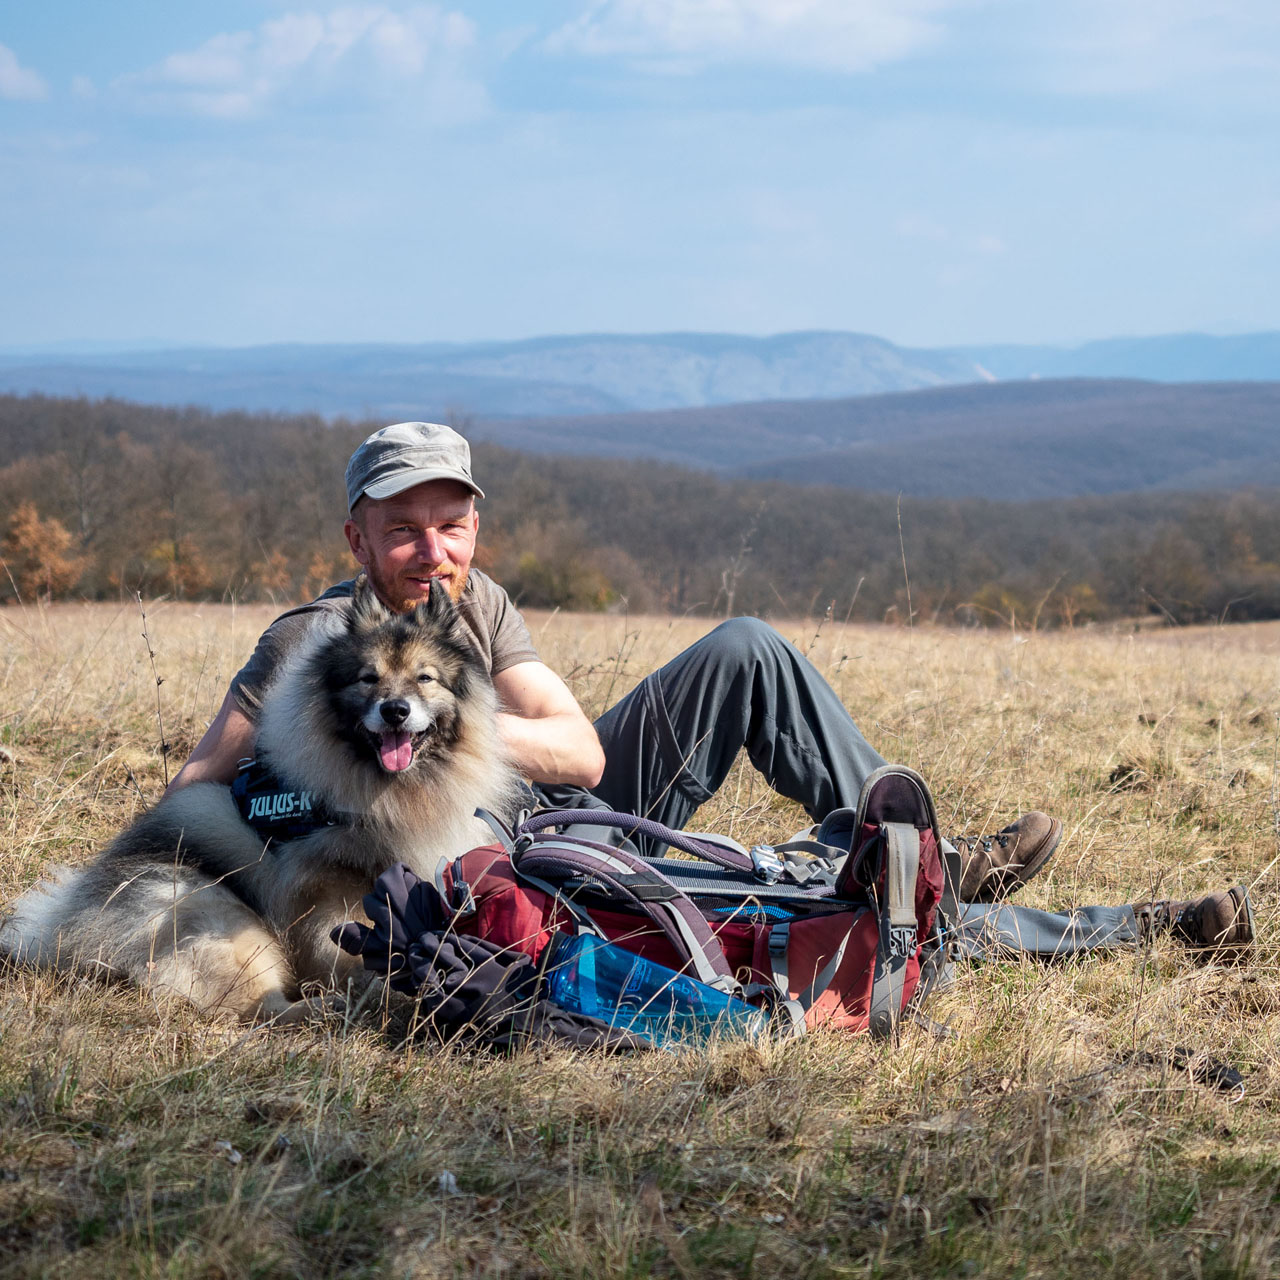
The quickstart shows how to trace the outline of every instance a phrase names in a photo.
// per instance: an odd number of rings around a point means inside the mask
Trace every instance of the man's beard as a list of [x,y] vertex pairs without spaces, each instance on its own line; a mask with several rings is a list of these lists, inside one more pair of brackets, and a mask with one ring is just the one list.
[[[399,583],[386,578],[369,564],[364,570],[377,595],[389,608],[398,613],[407,613],[426,600],[427,596],[420,594],[406,595]],[[469,571],[465,570],[450,569],[447,573],[441,573],[438,580],[455,604],[460,602],[468,581]]]

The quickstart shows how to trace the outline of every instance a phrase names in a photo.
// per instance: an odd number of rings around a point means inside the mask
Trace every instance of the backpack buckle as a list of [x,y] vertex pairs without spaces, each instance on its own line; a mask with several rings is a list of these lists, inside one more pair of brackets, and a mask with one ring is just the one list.
[[788,869],[776,853],[772,845],[763,844],[754,846],[749,851],[754,876],[763,883],[770,885],[778,883]]
[[456,916],[465,916],[473,914],[476,909],[476,903],[470,886],[466,880],[462,878],[462,871],[461,860],[457,859],[452,866],[453,878],[450,906]]
[[909,926],[890,926],[888,931],[889,935],[889,954],[896,957],[908,958],[914,953],[917,939],[917,926],[913,924]]

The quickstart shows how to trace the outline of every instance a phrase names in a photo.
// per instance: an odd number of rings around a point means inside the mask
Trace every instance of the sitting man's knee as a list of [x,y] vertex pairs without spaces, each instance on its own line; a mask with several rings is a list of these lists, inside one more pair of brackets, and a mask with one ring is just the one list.
[[786,643],[772,627],[758,618],[743,616],[729,619],[721,623],[699,643],[713,652],[718,661],[746,665],[774,655]]

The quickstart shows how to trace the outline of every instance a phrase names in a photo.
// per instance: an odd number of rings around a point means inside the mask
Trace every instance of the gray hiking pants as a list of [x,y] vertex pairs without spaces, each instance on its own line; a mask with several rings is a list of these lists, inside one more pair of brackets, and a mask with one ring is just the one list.
[[[606,808],[645,816],[680,830],[698,808],[720,788],[742,748],[773,790],[801,805],[815,822],[837,807],[855,805],[865,777],[886,762],[864,738],[838,697],[814,666],[772,628],[756,618],[728,619],[651,675],[595,722],[606,756],[605,772],[592,794],[579,787],[538,785],[541,801],[556,808]],[[1092,907],[1062,914],[1005,905],[965,904],[959,930],[959,951],[972,960],[1016,953],[1058,958],[1134,943],[1138,935],[1131,908]],[[661,850],[637,836],[642,852],[653,857]],[[604,833],[599,828],[582,832],[599,840]]]
[[1140,935],[1131,906],[1106,907],[1100,906],[1082,907],[1070,912],[1059,913],[1004,904],[961,904],[961,918],[951,935],[956,959],[991,960],[1021,955],[1048,960],[1066,959],[1088,953],[1136,945]]

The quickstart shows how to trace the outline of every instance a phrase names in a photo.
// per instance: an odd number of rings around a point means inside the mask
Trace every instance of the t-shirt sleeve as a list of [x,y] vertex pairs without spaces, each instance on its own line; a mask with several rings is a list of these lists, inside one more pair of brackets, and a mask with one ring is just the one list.
[[257,721],[266,692],[289,656],[293,654],[322,618],[319,612],[300,612],[283,615],[274,621],[262,635],[249,659],[232,680],[230,692],[240,710],[253,722]]
[[504,589],[490,582],[491,596],[486,602],[486,611],[490,616],[490,632],[492,639],[492,657],[491,674],[495,675],[521,662],[540,660],[526,623]]

